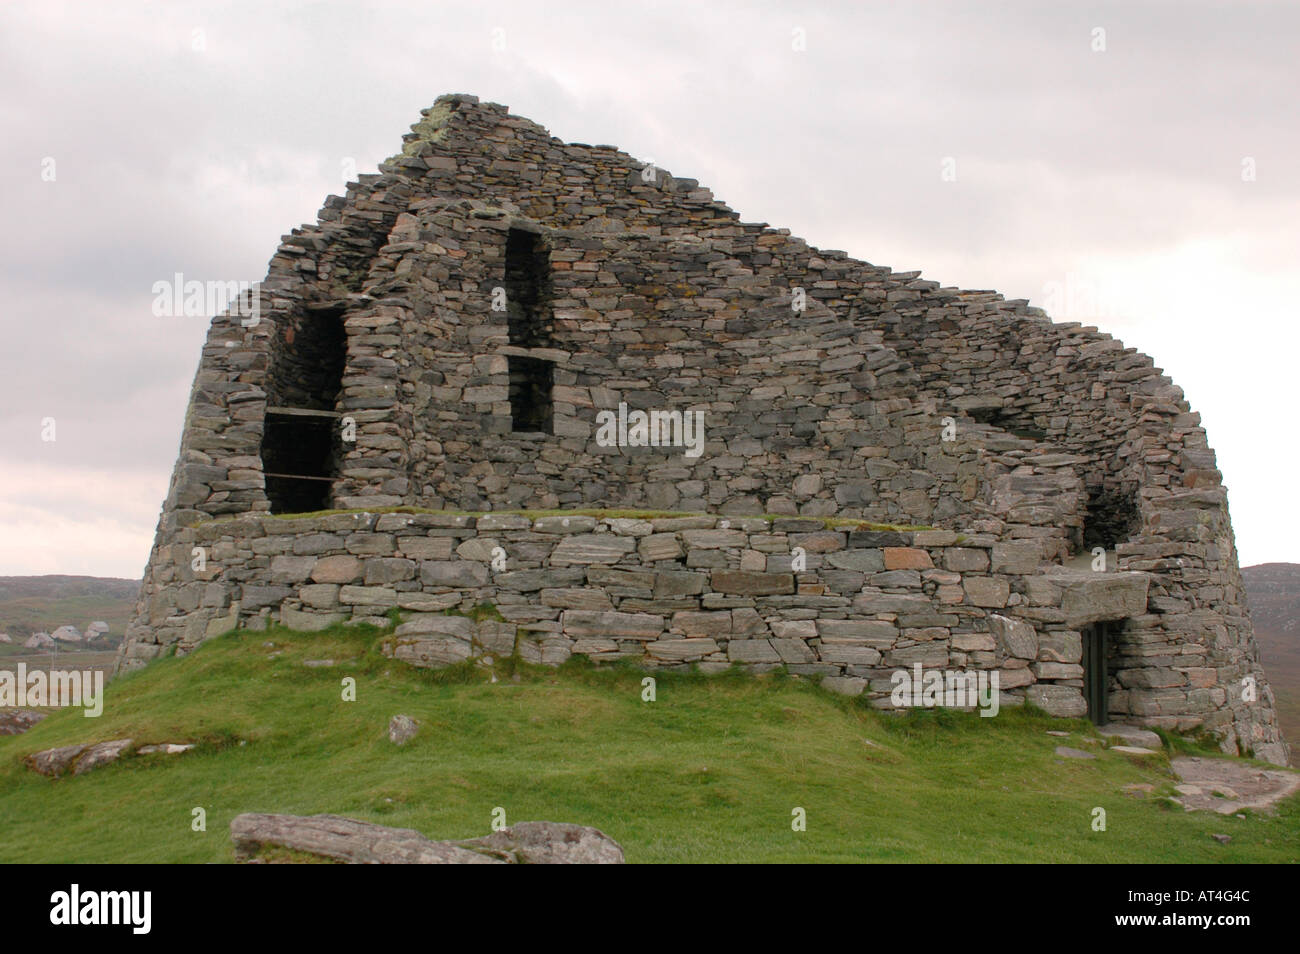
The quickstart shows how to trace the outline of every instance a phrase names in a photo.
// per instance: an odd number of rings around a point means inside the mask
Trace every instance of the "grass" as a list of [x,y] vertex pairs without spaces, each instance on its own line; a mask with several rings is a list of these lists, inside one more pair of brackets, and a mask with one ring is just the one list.
[[[1095,746],[1096,760],[1057,759],[1052,750],[1061,743],[1087,748],[1090,726],[1005,707],[996,719],[943,710],[890,716],[787,675],[658,673],[655,702],[642,702],[642,670],[571,663],[555,671],[503,661],[492,684],[487,671],[467,664],[439,672],[413,670],[379,654],[380,629],[339,627],[315,634],[240,631],[209,641],[188,657],[165,659],[110,683],[103,717],[91,721],[76,710],[59,711],[24,735],[0,738],[0,862],[231,862],[229,823],[238,812],[338,813],[449,839],[487,834],[493,809],[503,807],[508,821],[545,819],[596,825],[620,842],[632,862],[1294,862],[1300,859],[1300,807],[1294,797],[1274,816],[1227,817],[1183,812],[1164,800],[1173,784],[1165,758],[1137,760]],[[184,755],[132,757],[81,776],[50,780],[25,768],[22,756],[53,746],[126,737],[142,743],[196,741],[200,747]],[[401,748],[387,741],[387,722],[400,712],[421,721],[417,737]],[[1124,791],[1131,783],[1150,783],[1156,790],[1142,799]],[[341,701],[343,677],[356,680],[356,702]],[[1107,831],[1092,831],[1093,808],[1106,809]],[[806,810],[807,831],[791,831],[793,809]],[[195,807],[206,811],[206,832],[190,827]],[[305,660],[335,659],[334,667],[306,667]],[[1212,832],[1232,835],[1227,846],[1210,839]],[[1047,729],[1072,731],[1069,739],[1047,736]]]

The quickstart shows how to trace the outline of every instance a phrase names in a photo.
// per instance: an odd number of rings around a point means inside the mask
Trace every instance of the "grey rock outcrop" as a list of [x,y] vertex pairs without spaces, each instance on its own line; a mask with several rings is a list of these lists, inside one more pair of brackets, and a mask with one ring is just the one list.
[[266,848],[278,848],[347,863],[364,864],[592,864],[623,863],[623,852],[616,842],[596,829],[572,824],[544,822],[523,822],[481,838],[458,842],[431,840],[411,829],[397,829],[330,814],[308,816],[244,813],[231,821],[231,835],[237,859],[253,860]]
[[16,708],[2,708],[0,712],[0,735],[15,735],[23,733],[47,717],[47,713],[35,710]]
[[1244,809],[1272,812],[1278,802],[1300,791],[1300,772],[1287,769],[1263,769],[1244,763],[1225,759],[1183,756],[1172,759],[1171,767],[1180,780],[1176,801],[1189,811],[1206,810],[1225,815],[1234,814]]
[[115,761],[130,751],[133,743],[132,739],[118,739],[98,743],[72,745],[41,751],[28,756],[26,760],[30,768],[41,774],[53,777],[65,774],[70,771],[76,776]]
[[418,722],[409,716],[399,714],[392,717],[388,729],[388,736],[391,742],[399,746],[404,744],[416,735],[418,730]]

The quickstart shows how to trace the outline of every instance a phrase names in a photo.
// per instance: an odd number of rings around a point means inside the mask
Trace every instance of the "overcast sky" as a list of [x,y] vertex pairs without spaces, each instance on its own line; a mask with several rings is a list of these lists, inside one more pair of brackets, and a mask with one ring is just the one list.
[[[200,280],[259,281],[283,233],[314,218],[326,194],[343,192],[345,169],[371,173],[438,94],[465,91],[506,105],[568,141],[610,144],[705,185],[746,219],[788,228],[814,245],[960,287],[994,289],[1048,308],[1056,319],[1091,323],[1154,356],[1201,413],[1226,480],[1242,564],[1300,560],[1290,479],[1296,461],[1297,261],[1300,214],[1300,8],[1294,3],[875,2],[871,3],[432,3],[2,3],[0,7],[0,313],[0,574],[141,575],[174,459],[207,318],[154,317],[152,284],[178,273]],[[55,419],[55,441],[42,440],[44,419]]]

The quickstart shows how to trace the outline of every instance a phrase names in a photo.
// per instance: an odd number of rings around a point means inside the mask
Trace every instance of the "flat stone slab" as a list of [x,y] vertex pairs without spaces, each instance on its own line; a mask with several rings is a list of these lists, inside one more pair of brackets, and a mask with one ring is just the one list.
[[1055,755],[1067,758],[1080,759],[1095,759],[1097,755],[1067,746],[1059,745],[1054,750]]
[[1159,754],[1159,750],[1155,750],[1143,747],[1124,745],[1114,745],[1109,747],[1109,751],[1118,752],[1131,755],[1144,756],[1151,756]]
[[598,829],[574,824],[545,822],[521,822],[487,836],[463,841],[432,841],[415,830],[393,828],[330,814],[303,816],[279,814],[244,813],[231,821],[231,836],[238,860],[252,860],[264,847],[277,847],[347,863],[372,864],[616,864],[625,861],[621,847]]
[[1121,739],[1125,744],[1150,749],[1161,749],[1163,745],[1160,736],[1150,730],[1137,726],[1115,723],[1099,726],[1098,733],[1105,739]]
[[1224,815],[1233,814],[1243,809],[1271,812],[1276,803],[1300,790],[1300,773],[1287,769],[1263,769],[1239,760],[1195,757],[1179,757],[1171,760],[1171,767],[1182,783],[1175,788],[1181,796],[1175,800],[1188,811],[1208,810]]
[[1098,572],[1060,567],[1050,567],[1043,577],[1061,590],[1061,609],[1070,627],[1075,628],[1097,621],[1129,618],[1145,614],[1150,575],[1143,572]]

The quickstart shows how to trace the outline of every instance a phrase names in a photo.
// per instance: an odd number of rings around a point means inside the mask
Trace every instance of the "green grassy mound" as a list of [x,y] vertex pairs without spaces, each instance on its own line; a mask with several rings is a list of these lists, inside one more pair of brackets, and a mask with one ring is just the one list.
[[[0,738],[0,862],[230,862],[229,822],[238,812],[338,813],[449,839],[486,834],[498,807],[508,822],[541,819],[595,825],[622,843],[630,862],[932,861],[937,862],[1292,862],[1300,860],[1300,807],[1293,797],[1276,816],[1224,817],[1185,813],[1165,800],[1173,785],[1164,757],[1140,761],[1084,743],[1092,728],[1006,707],[997,718],[934,710],[889,716],[790,676],[657,674],[656,701],[644,702],[641,670],[572,664],[555,671],[498,662],[495,673],[468,665],[436,673],[414,670],[380,655],[378,630],[338,628],[315,634],[245,631],[210,641],[189,657],[163,660],[109,684],[103,717],[87,720],[79,710],[60,711],[24,735]],[[77,777],[50,780],[25,768],[21,757],[43,748],[125,737],[138,743],[195,741],[199,748],[182,755],[136,756]],[[388,720],[400,712],[421,721],[418,737],[399,748],[387,739]],[[1052,753],[1061,742],[1098,752],[1096,760],[1061,760]],[[343,677],[355,678],[356,702],[342,701]],[[807,831],[791,830],[795,808],[806,811]],[[206,831],[191,830],[195,807],[206,811]],[[1093,831],[1094,808],[1106,811],[1106,831]],[[1136,782],[1155,787],[1140,797],[1124,788]],[[306,660],[334,659],[333,667],[307,667]],[[1071,739],[1048,736],[1047,729],[1072,731]],[[1232,835],[1226,846],[1210,838],[1212,832]]]

